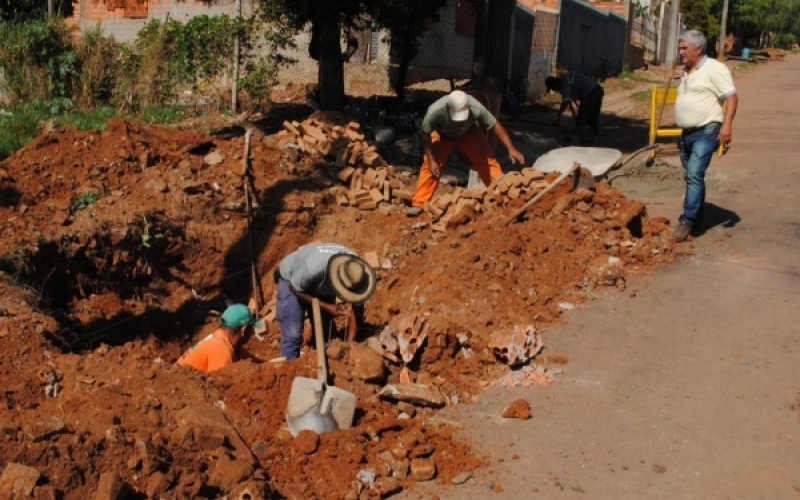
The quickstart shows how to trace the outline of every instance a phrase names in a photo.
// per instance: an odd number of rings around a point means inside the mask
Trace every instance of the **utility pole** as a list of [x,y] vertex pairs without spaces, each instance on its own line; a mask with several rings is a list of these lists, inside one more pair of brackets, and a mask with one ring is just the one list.
[[725,56],[725,46],[726,30],[729,4],[729,0],[724,0],[723,7],[721,23],[720,38],[720,49],[718,55],[718,60],[724,60]]
[[679,24],[680,18],[680,0],[670,0],[668,17],[671,23],[671,28],[669,31],[667,39],[667,48],[665,62],[667,67],[670,72],[669,77],[670,81],[674,73],[674,69],[676,65],[678,37]]
[[[232,82],[231,109],[233,115],[237,114],[238,94],[238,83],[240,60],[241,47],[239,30],[237,29],[234,42],[234,54]],[[237,0],[236,10],[237,8],[237,23],[239,28],[241,27],[242,15],[242,0]]]

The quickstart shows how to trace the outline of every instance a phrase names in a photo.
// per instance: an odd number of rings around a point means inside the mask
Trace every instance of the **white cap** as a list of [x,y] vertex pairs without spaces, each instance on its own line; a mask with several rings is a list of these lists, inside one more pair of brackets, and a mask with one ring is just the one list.
[[466,93],[460,90],[452,91],[448,96],[447,105],[451,120],[458,122],[463,121],[468,119],[469,115],[468,97]]

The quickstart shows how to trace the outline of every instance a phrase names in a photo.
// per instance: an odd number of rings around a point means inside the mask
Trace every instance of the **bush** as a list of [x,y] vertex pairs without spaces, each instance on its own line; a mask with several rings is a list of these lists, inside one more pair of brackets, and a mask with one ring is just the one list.
[[791,48],[795,45],[796,41],[795,36],[791,33],[782,33],[774,36],[773,41],[774,45],[781,48]]
[[71,92],[77,77],[77,57],[71,39],[74,30],[66,25],[62,20],[51,19],[44,21],[35,21],[22,24],[10,23],[0,23],[0,69],[3,75],[2,90],[12,103],[36,99],[47,100],[56,97],[71,97]]

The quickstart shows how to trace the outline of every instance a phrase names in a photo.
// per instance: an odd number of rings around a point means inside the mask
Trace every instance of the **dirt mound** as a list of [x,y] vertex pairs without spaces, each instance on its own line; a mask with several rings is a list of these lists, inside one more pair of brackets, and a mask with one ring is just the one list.
[[[512,200],[484,214],[465,207],[441,229],[427,220],[338,206],[328,189],[338,183],[338,170],[329,162],[280,148],[276,137],[255,133],[252,142],[252,176],[241,177],[244,138],[212,136],[116,121],[103,132],[49,130],[0,166],[0,218],[7,221],[0,233],[0,353],[5,385],[0,413],[0,464],[17,463],[35,469],[35,498],[80,499],[123,485],[137,498],[215,498],[249,491],[254,499],[276,491],[288,498],[371,498],[386,495],[433,476],[440,483],[483,464],[430,409],[382,400],[378,394],[383,384],[400,382],[402,372],[413,382],[438,389],[449,404],[470,403],[486,385],[509,373],[510,367],[498,363],[488,346],[491,333],[530,324],[542,333],[568,309],[595,296],[595,286],[625,287],[625,275],[674,258],[666,220],[648,218],[643,203],[625,199],[617,190],[601,183],[596,191],[568,192],[567,182],[555,190],[508,227],[501,222],[525,200]],[[314,376],[314,353],[288,363],[241,362],[207,376],[174,366],[174,361],[193,339],[211,332],[226,300],[246,302],[253,294],[250,285],[251,247],[260,273],[258,294],[268,303],[274,289],[269,273],[283,256],[301,244],[320,239],[342,242],[360,253],[375,252],[381,265],[378,291],[367,307],[368,326],[359,335],[361,346],[400,315],[413,314],[425,319],[427,336],[411,362],[385,360],[384,372],[366,377],[353,369],[365,351],[335,340],[327,347],[335,384],[360,396],[355,426],[343,432],[292,439],[284,422],[284,409],[294,376]],[[259,360],[279,356],[277,325],[271,324],[263,342],[253,340],[248,347]],[[256,204],[251,241],[246,231],[244,181],[251,184]]]

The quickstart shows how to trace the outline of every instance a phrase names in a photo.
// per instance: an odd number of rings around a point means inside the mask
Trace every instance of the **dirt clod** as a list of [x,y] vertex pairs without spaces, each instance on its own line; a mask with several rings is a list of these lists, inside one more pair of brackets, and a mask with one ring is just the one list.
[[517,399],[504,409],[502,414],[503,418],[528,419],[532,418],[532,415],[530,405],[525,399]]

